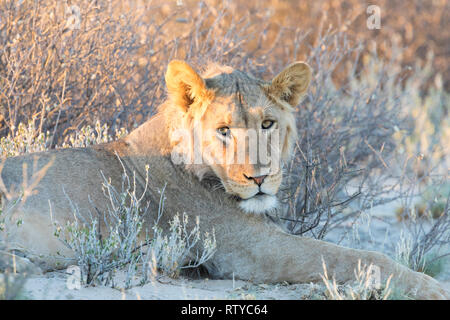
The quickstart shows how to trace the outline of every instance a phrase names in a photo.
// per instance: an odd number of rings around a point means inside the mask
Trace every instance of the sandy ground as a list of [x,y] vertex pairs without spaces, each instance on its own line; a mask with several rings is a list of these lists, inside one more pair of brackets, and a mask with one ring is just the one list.
[[320,290],[318,286],[306,284],[289,285],[285,284],[269,285],[257,285],[243,281],[223,280],[195,280],[162,278],[151,282],[143,286],[139,286],[126,290],[107,287],[92,287],[68,290],[66,282],[67,276],[61,273],[51,273],[41,276],[34,276],[27,280],[25,287],[22,294],[25,298],[32,299],[124,299],[130,300],[143,299],[190,299],[194,300],[211,299],[300,299],[311,298],[311,294],[319,294]]
[[[160,277],[142,286],[136,286],[127,290],[106,286],[88,287],[77,289],[68,289],[68,274],[62,271],[32,276],[27,280],[20,296],[26,299],[195,299],[318,299],[323,298],[324,284],[291,284],[259,285],[244,281],[222,280],[213,280],[207,279],[195,280],[183,278],[175,279]],[[327,240],[347,246],[358,248],[382,251],[392,256],[395,251],[395,245],[398,241],[402,230],[404,226],[393,218],[393,205],[379,208],[369,216],[361,218],[357,225],[350,228],[345,225],[334,230],[327,235]],[[442,271],[436,278],[442,282],[450,290],[450,263],[448,259]],[[116,282],[120,284],[120,273]]]
[[[278,300],[290,300],[323,299],[324,286],[320,284],[295,284],[258,285],[243,281],[223,280],[194,280],[162,278],[151,282],[143,286],[138,286],[127,290],[102,286],[98,287],[83,287],[79,289],[67,289],[67,276],[63,273],[48,273],[40,276],[34,276],[28,279],[20,297],[27,299],[52,300],[70,300],[74,299],[89,300],[93,299],[102,300],[139,300],[144,299],[159,300],[172,299],[181,300],[185,299],[196,300],[213,299]],[[445,286],[450,290],[450,282],[445,282]]]

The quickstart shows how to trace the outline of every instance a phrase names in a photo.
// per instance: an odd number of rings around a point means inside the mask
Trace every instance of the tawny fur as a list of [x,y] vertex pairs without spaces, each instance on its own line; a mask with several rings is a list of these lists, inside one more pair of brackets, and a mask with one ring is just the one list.
[[[206,231],[216,230],[217,251],[206,267],[214,277],[232,277],[266,283],[279,282],[303,283],[321,281],[322,263],[326,264],[328,271],[339,282],[352,281],[359,258],[366,264],[372,263],[380,267],[383,281],[393,274],[396,282],[418,298],[449,298],[437,281],[425,275],[411,271],[379,253],[346,248],[322,241],[286,234],[262,215],[251,213],[259,204],[252,206],[256,185],[244,176],[268,175],[261,187],[268,193],[267,197],[275,196],[282,179],[281,172],[265,172],[263,166],[246,164],[225,165],[213,164],[174,164],[172,157],[174,150],[188,156],[191,151],[189,144],[183,144],[173,133],[178,129],[193,130],[198,123],[213,129],[219,120],[227,122],[230,127],[258,128],[268,113],[276,119],[281,138],[277,147],[281,152],[280,164],[289,159],[296,137],[294,110],[307,89],[311,76],[311,69],[304,63],[292,64],[271,81],[263,81],[228,67],[210,69],[203,78],[183,61],[172,61],[166,75],[169,98],[159,109],[157,114],[121,140],[88,148],[63,149],[4,159],[0,187],[3,194],[2,204],[5,210],[12,203],[11,189],[19,190],[27,176],[27,183],[36,182],[32,193],[26,195],[25,199],[8,212],[6,219],[6,233],[2,233],[3,243],[7,242],[7,250],[20,250],[25,256],[18,261],[31,261],[45,270],[63,267],[73,261],[61,259],[61,255],[70,258],[74,256],[54,235],[52,219],[62,225],[74,218],[68,199],[78,206],[81,213],[106,211],[108,202],[101,190],[102,172],[119,190],[123,168],[118,158],[122,161],[129,175],[136,174],[139,194],[145,183],[145,166],[149,164],[149,190],[146,196],[151,205],[150,212],[154,215],[146,217],[147,228],[154,224],[161,189],[167,184],[165,191],[166,201],[162,224],[165,228],[174,214],[185,212],[192,216],[199,216],[201,228]],[[213,188],[205,182],[207,176],[215,176],[224,188]],[[276,198],[264,198],[268,206],[275,207]],[[212,136],[206,143],[217,146],[217,136]],[[40,175],[32,175],[47,165]],[[24,223],[17,227],[19,219]],[[248,196],[249,202],[243,203]]]

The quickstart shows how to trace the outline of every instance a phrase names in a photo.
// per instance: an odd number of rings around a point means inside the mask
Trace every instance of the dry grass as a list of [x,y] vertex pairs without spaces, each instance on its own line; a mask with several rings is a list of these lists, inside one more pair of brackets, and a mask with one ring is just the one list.
[[[425,61],[427,52],[433,50],[435,57],[431,66],[448,76],[448,58],[444,50],[449,31],[444,28],[446,1],[418,1],[410,3],[379,1],[382,14],[382,26],[380,30],[369,30],[365,27],[366,5],[364,1],[315,1],[311,3],[272,1],[270,6],[261,6],[259,1],[182,1],[179,7],[175,1],[71,1],[70,4],[80,7],[80,20],[73,30],[68,22],[73,15],[62,2],[42,0],[36,1],[22,1],[4,0],[0,5],[0,79],[1,135],[5,136],[20,123],[35,118],[40,132],[50,131],[51,137],[50,147],[62,143],[70,132],[76,131],[87,124],[94,125],[97,120],[108,124],[112,131],[121,127],[131,129],[145,120],[164,99],[163,75],[168,61],[174,58],[181,58],[203,64],[207,61],[227,63],[237,68],[252,71],[258,75],[274,73],[293,60],[306,59],[310,56],[310,46],[318,46],[321,38],[330,25],[337,32],[344,32],[350,43],[375,44],[378,56],[388,59],[394,58],[399,64],[413,66]],[[353,56],[342,60],[332,73],[333,80],[340,81]],[[363,65],[368,49],[364,49],[356,63],[360,69]],[[400,55],[391,50],[393,46],[404,48]],[[448,79],[444,79],[444,87],[448,87]],[[412,74],[405,68],[402,73]]]
[[[202,234],[199,227],[200,221],[198,217],[193,228],[188,228],[188,216],[184,213],[181,218],[177,214],[169,221],[170,227],[165,233],[159,223],[164,211],[165,194],[163,189],[161,193],[157,218],[152,227],[153,235],[149,237],[150,230],[143,230],[146,219],[151,216],[148,212],[149,203],[145,203],[146,188],[141,195],[136,194],[134,178],[127,175],[124,168],[122,183],[122,190],[117,190],[105,176],[102,187],[110,207],[106,213],[97,211],[87,219],[83,218],[75,204],[68,200],[71,204],[74,217],[73,221],[64,226],[59,225],[55,220],[55,235],[69,248],[74,252],[77,265],[80,269],[81,283],[88,286],[97,285],[107,285],[116,286],[115,276],[118,271],[125,271],[124,287],[127,289],[136,284],[144,284],[162,274],[172,277],[177,277],[182,269],[198,267],[209,260],[214,254],[216,247],[214,232]],[[146,179],[148,184],[148,171]],[[146,236],[142,237],[143,232]]]
[[[330,280],[325,263],[323,263],[323,273],[321,276],[326,288],[325,293],[325,298],[329,300],[389,300],[394,298],[399,299],[407,299],[406,295],[401,295],[399,289],[392,288],[391,284],[392,276],[387,279],[385,283],[376,283],[373,270],[374,265],[362,265],[360,260],[354,272],[355,276],[355,281],[342,285],[337,284],[334,278]],[[395,297],[393,294],[394,291]]]
[[[378,31],[366,28],[366,2],[359,0],[282,1],[273,0],[262,6],[260,1],[148,1],[86,0],[70,1],[71,11],[64,2],[47,0],[25,1],[4,0],[0,4],[0,154],[7,156],[59,147],[82,146],[109,141],[125,134],[149,118],[166,96],[163,77],[168,62],[175,58],[187,60],[202,69],[207,62],[223,63],[261,77],[270,77],[294,60],[306,60],[314,68],[314,79],[305,101],[299,106],[298,127],[300,135],[295,157],[287,169],[288,177],[284,190],[286,209],[281,221],[291,232],[322,238],[328,230],[348,219],[356,219],[368,208],[396,199],[405,201],[404,209],[414,207],[410,202],[425,191],[428,203],[438,195],[440,203],[445,203],[448,195],[436,190],[436,180],[447,180],[450,149],[449,95],[450,81],[448,46],[449,31],[446,27],[449,4],[447,0],[380,1],[382,24]],[[449,210],[443,210],[436,221],[440,244],[448,242]],[[417,233],[418,248],[428,243],[427,231]],[[420,220],[414,220],[415,226],[422,230]],[[436,210],[429,204],[424,211]]]

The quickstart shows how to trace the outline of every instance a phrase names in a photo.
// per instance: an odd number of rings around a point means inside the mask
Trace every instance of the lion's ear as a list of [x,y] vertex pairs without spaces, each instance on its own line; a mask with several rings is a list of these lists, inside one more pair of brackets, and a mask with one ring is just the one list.
[[172,60],[169,64],[165,75],[165,79],[168,91],[170,97],[178,106],[182,107],[187,111],[192,104],[210,97],[210,93],[207,89],[204,81],[186,62],[178,60]]
[[310,66],[306,63],[302,62],[297,62],[290,65],[276,76],[268,87],[268,93],[281,100],[287,102],[290,106],[294,107],[298,105],[301,99],[306,92],[310,83],[312,74]]

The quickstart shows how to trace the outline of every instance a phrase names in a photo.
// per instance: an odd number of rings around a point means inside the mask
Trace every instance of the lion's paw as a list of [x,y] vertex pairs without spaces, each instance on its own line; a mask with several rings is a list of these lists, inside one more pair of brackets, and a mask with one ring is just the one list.
[[414,276],[413,285],[411,292],[414,296],[415,299],[422,300],[450,300],[450,292],[445,289],[438,281],[424,274],[414,272]]

